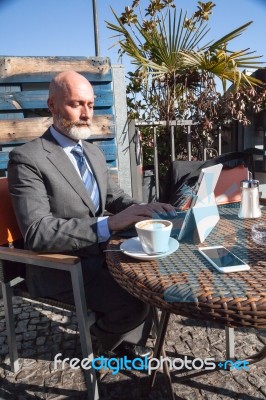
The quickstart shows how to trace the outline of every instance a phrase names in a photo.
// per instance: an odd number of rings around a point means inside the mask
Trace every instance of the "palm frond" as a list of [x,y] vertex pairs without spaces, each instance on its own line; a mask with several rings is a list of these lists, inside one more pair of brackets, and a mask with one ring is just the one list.
[[248,26],[252,24],[252,21],[250,21],[245,24],[239,27],[227,34],[222,37],[213,43],[209,46],[209,51],[213,51],[218,48],[222,47],[229,42],[230,42],[234,39],[239,36],[246,30]]
[[252,85],[259,84],[258,80],[244,74],[240,69],[259,69],[263,63],[259,61],[260,56],[255,55],[247,49],[236,51],[227,50],[228,45],[233,39],[242,34],[252,22],[251,21],[235,29],[214,42],[201,45],[203,39],[209,31],[206,25],[201,24],[193,30],[185,28],[185,22],[187,17],[187,13],[183,14],[182,9],[177,17],[176,9],[172,12],[168,11],[168,18],[166,18],[167,13],[152,29],[144,29],[139,22],[134,23],[135,33],[134,38],[131,32],[127,29],[112,9],[114,15],[118,24],[107,23],[108,28],[116,32],[120,38],[117,43],[125,54],[132,58],[132,63],[142,75],[144,80],[153,79],[158,79],[171,75],[184,74],[187,70],[211,73],[221,79],[223,83],[227,80],[233,83],[238,87],[240,83],[244,83]]

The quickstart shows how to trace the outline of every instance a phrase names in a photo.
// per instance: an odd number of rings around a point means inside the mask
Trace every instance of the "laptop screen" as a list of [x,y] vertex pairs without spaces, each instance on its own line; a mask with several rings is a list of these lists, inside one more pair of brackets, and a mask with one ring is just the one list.
[[202,169],[201,173],[195,186],[193,192],[193,198],[189,209],[185,212],[178,212],[174,224],[174,228],[173,232],[175,237],[179,240],[191,235],[196,237],[201,244],[210,233],[220,219],[219,214],[214,194],[214,190],[223,166],[221,163],[213,166]]

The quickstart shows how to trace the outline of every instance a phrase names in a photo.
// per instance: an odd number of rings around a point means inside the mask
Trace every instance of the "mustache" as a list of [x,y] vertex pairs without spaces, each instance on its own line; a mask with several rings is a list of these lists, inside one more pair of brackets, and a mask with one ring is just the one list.
[[90,123],[84,122],[77,122],[73,123],[73,126],[84,126],[89,127],[92,125]]

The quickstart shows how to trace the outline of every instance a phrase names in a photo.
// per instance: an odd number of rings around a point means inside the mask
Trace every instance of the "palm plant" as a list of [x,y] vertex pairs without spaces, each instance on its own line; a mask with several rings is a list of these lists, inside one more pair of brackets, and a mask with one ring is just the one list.
[[[203,43],[209,30],[208,25],[209,17],[215,4],[211,2],[198,2],[198,9],[190,18],[181,10],[178,14],[173,0],[150,0],[144,18],[140,5],[140,0],[134,0],[131,7],[127,7],[120,17],[112,9],[117,24],[107,22],[108,28],[115,32],[118,39],[119,50],[121,57],[124,53],[130,58],[135,71],[129,73],[128,96],[129,114],[131,118],[143,118],[153,120],[167,120],[167,126],[172,119],[193,119],[201,128],[202,134],[208,134],[218,120],[219,103],[222,97],[216,90],[215,77],[221,79],[224,93],[228,82],[233,85],[236,93],[240,90],[249,91],[249,98],[256,94],[255,87],[259,90],[264,90],[262,82],[244,73],[243,69],[257,69],[261,67],[260,56],[255,55],[247,49],[232,51],[229,47],[234,39],[245,31],[252,22],[248,22],[214,42]],[[235,110],[232,116],[232,108],[228,107],[227,113],[223,112],[223,118],[233,117],[247,124],[247,119],[243,112],[243,106],[241,114]]]

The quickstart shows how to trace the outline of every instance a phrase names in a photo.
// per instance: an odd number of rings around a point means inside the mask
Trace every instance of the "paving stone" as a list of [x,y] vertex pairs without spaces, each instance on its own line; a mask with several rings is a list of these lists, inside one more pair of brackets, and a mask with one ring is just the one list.
[[62,341],[63,335],[61,332],[60,333],[52,335],[52,341],[55,343],[60,343]]
[[[0,400],[30,400],[34,399],[57,400],[69,399],[74,400],[86,400],[86,394],[83,370],[72,370],[67,366],[62,370],[54,370],[53,365],[54,356],[58,353],[63,353],[61,358],[82,358],[80,348],[79,335],[75,313],[62,311],[33,302],[18,301],[15,308],[20,311],[17,315],[17,343],[22,349],[19,354],[22,367],[16,376],[8,370],[9,360],[4,320],[0,321],[0,350],[4,350],[1,355],[0,372],[1,385],[0,390]],[[173,384],[174,391],[177,399],[198,400],[224,400],[241,398],[241,400],[266,399],[266,360],[251,366],[249,371],[221,371],[198,377],[194,380]],[[213,325],[209,325],[204,321],[196,321],[177,316],[171,316],[166,342],[167,356],[176,358],[182,355],[195,353],[196,357],[204,358],[206,354],[221,360],[225,358],[225,330]],[[106,372],[98,377],[101,400],[168,400],[165,381],[161,373],[157,374],[154,388],[150,394],[147,390],[148,375],[137,371],[122,371],[116,375]],[[260,330],[258,337],[255,330],[236,329],[236,345],[237,355],[255,352],[256,348],[261,349],[263,341],[266,337],[266,330]],[[24,319],[19,316],[24,313],[29,313],[29,317]],[[30,323],[34,318],[39,321],[34,324]],[[150,339],[149,344],[155,342]],[[2,311],[0,302],[0,313]]]
[[22,357],[31,358],[29,357],[36,356],[36,350],[30,348],[28,349],[22,350],[21,353]]
[[263,395],[265,395],[265,399],[266,397],[266,385],[265,385],[260,388],[260,389]]
[[17,296],[14,296],[12,299],[13,306],[17,305],[21,305],[23,302],[22,298]]
[[35,317],[30,319],[30,324],[35,325],[39,323],[40,321],[40,317]]
[[35,339],[37,336],[37,331],[28,331],[30,332],[25,332],[23,335],[23,337],[25,341]]
[[37,311],[36,310],[32,311],[32,307],[30,310],[29,308],[30,314],[30,318],[39,318],[40,313]]
[[0,349],[0,354],[3,355],[7,354],[8,352],[8,345],[7,344],[3,344]]
[[[51,322],[50,321],[50,319],[46,316],[41,316],[41,323]],[[52,315],[51,313],[50,315]]]
[[44,360],[51,361],[53,358],[53,356],[51,352],[47,352],[47,351],[43,353],[44,352],[39,352],[39,349],[37,349],[38,353],[38,357],[43,359]]
[[238,373],[237,373],[233,375],[234,380],[244,388],[246,388],[250,386],[249,382],[247,378],[247,373],[244,372],[240,373],[242,372]]
[[46,337],[44,336],[39,336],[41,337],[37,337],[36,342],[36,344],[37,346],[44,345],[45,341],[46,341]]
[[61,326],[57,325],[59,324],[57,322],[56,325],[53,325],[53,321],[51,324],[51,333],[54,334],[62,334],[62,330]]
[[69,349],[75,349],[76,345],[76,341],[74,340],[67,340],[69,341],[64,341],[62,344],[62,349],[66,350]]
[[[45,329],[38,329],[38,336],[49,336],[50,333],[49,330]],[[42,328],[40,327],[38,327],[38,328]],[[37,326],[36,328],[37,330]]]
[[35,312],[34,307],[32,305],[28,305],[28,303],[24,304],[23,303],[23,308],[25,312],[30,312],[28,313]]
[[175,341],[171,340],[166,340],[165,344],[168,346],[174,346],[175,345]]
[[266,345],[266,335],[263,336],[263,335],[258,334],[258,338],[262,343],[262,344]]
[[[34,348],[34,344],[33,340],[27,340],[29,341],[25,341],[21,343],[21,347],[22,346],[21,348],[24,350],[25,349],[32,349]],[[36,355],[36,351],[35,349],[35,353]]]
[[27,325],[27,330],[29,331],[33,331],[37,329],[37,325],[35,325],[37,324],[33,325],[29,323],[28,327]]
[[37,326],[37,330],[48,330],[50,328],[50,324],[49,322],[47,323],[40,322]]
[[247,378],[249,382],[253,385],[258,388],[262,387],[265,383],[265,378],[263,378],[259,376],[256,374],[254,374],[251,370],[249,374],[248,373],[248,378]]
[[16,334],[22,333],[26,331],[27,330],[28,320],[21,320],[23,321],[18,321],[17,327],[15,329]]
[[36,379],[36,369],[32,370],[32,368],[23,367],[16,375],[15,380],[18,382],[26,380],[24,379],[30,380],[34,378],[34,382]]
[[0,346],[1,346],[5,343],[6,339],[6,336],[0,336]]
[[21,308],[13,308],[13,313],[16,319],[17,315],[19,315],[21,312]]
[[22,311],[22,312],[19,313],[17,317],[18,320],[21,320],[28,319],[30,314],[27,312]]
[[45,386],[50,387],[59,387],[62,382],[62,371],[53,371],[49,376],[45,378],[44,383]]
[[39,353],[43,353],[47,352],[47,354],[50,350],[50,346],[46,344],[43,345],[38,347],[38,351]]

